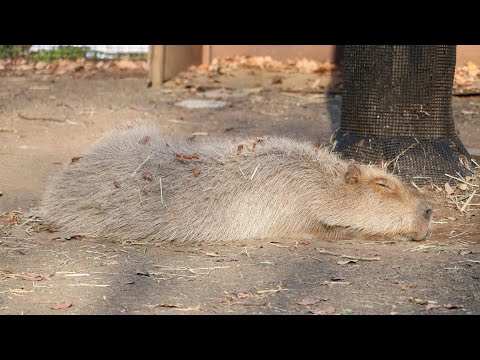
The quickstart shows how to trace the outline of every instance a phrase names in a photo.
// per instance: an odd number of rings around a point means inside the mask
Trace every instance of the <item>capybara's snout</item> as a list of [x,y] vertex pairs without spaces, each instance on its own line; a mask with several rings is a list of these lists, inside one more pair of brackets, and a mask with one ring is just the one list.
[[419,207],[419,213],[417,223],[417,230],[414,235],[413,240],[419,241],[425,239],[430,233],[430,228],[433,210],[431,205],[427,203],[422,203]]
[[423,217],[428,221],[430,221],[432,216],[432,206],[428,204],[423,204],[421,210]]

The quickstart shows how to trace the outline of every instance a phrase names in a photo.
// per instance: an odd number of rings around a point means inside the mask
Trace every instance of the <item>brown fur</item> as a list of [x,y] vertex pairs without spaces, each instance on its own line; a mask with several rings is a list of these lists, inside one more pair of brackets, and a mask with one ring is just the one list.
[[345,163],[326,149],[315,148],[310,144],[284,138],[271,138],[253,143],[251,138],[241,141],[226,140],[176,141],[163,137],[154,125],[141,125],[130,129],[116,130],[89,150],[80,160],[69,165],[51,180],[40,211],[46,220],[72,233],[96,237],[105,236],[122,241],[133,240],[156,241],[211,241],[259,238],[285,238],[322,237],[349,232],[366,235],[394,236],[401,235],[420,240],[427,235],[430,223],[429,205],[424,202],[417,190],[407,187],[394,176],[376,167]]

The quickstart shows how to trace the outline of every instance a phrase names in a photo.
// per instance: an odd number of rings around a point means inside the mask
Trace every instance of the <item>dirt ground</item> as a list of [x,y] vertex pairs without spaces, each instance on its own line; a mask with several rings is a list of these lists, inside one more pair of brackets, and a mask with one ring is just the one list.
[[[212,80],[202,76],[169,83],[160,90],[147,88],[145,78],[139,77],[74,79],[69,76],[32,76],[0,77],[0,193],[0,213],[5,213],[0,231],[0,314],[331,314],[480,314],[480,220],[473,209],[467,216],[447,201],[445,195],[426,189],[435,205],[432,235],[424,242],[342,240],[333,242],[320,239],[313,241],[288,240],[250,241],[228,244],[189,246],[169,245],[121,244],[58,232],[34,231],[37,218],[33,217],[49,176],[104,136],[115,126],[139,119],[154,119],[165,132],[189,136],[281,135],[326,143],[339,124],[341,95],[281,91],[284,86],[322,81],[326,84],[332,79],[314,74],[280,74],[262,71],[239,70]],[[453,101],[456,124],[463,142],[474,153],[480,149],[480,97],[455,97]],[[175,104],[185,99],[203,99],[226,102],[221,108],[189,109]],[[19,220],[14,226],[6,224],[13,213]]]

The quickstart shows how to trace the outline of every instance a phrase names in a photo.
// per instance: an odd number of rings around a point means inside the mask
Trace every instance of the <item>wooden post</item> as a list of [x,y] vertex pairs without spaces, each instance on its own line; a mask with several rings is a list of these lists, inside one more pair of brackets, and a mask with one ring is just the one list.
[[202,55],[203,45],[151,45],[149,49],[149,76],[152,87],[160,87],[164,82],[173,78],[181,71],[187,70],[189,66],[202,64]]
[[202,54],[202,64],[209,65],[211,62],[212,49],[212,45],[203,45]]
[[164,81],[164,73],[166,49],[166,45],[149,45],[149,54],[148,58],[149,66],[149,82],[152,87],[158,87],[162,85]]

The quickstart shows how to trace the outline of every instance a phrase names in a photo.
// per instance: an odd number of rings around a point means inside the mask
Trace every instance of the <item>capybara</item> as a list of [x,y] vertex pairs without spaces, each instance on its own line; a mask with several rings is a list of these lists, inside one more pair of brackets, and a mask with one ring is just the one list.
[[432,210],[417,190],[406,186],[396,177],[377,167],[345,162],[325,148],[315,148],[311,143],[276,137],[238,140],[214,139],[177,141],[163,136],[153,124],[141,124],[133,127],[115,130],[108,136],[100,141],[81,157],[76,158],[50,181],[41,208],[41,213],[46,221],[73,234],[108,238],[124,241],[180,242],[278,238],[323,238],[348,233],[370,236],[394,237],[400,236],[415,240],[425,239],[429,232]]

